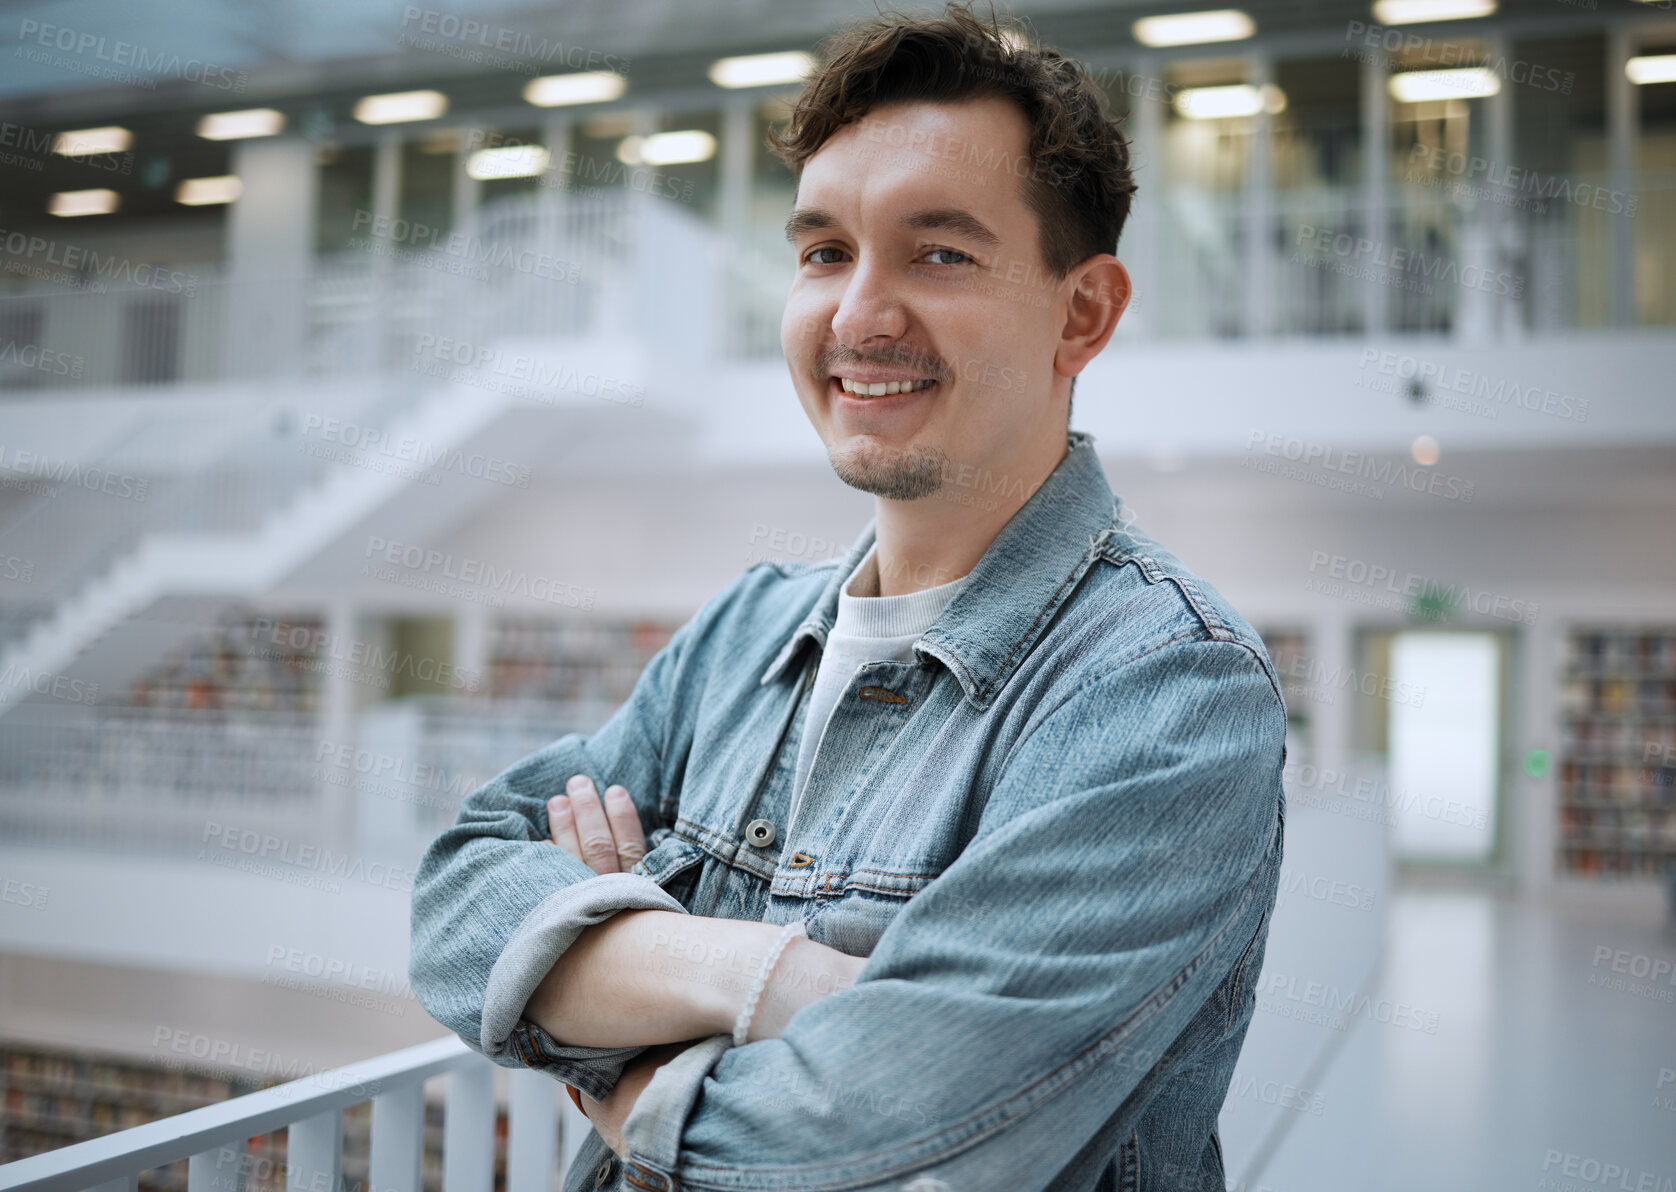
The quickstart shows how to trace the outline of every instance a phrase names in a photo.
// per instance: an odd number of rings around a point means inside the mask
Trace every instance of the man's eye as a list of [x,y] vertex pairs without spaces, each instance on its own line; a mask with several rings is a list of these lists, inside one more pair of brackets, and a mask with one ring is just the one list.
[[832,264],[837,263],[836,259],[820,259],[820,254],[827,253],[840,254],[841,250],[831,246],[812,249],[804,258],[806,263],[817,264]]
[[[969,262],[973,259],[963,252],[945,248],[930,249],[926,254],[926,259],[933,264],[951,265]],[[930,259],[939,255],[958,259],[942,260],[934,260]]]

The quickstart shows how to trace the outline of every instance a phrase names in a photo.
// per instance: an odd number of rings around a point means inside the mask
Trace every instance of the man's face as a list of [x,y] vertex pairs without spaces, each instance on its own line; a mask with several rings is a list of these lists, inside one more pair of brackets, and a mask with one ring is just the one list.
[[999,480],[1041,458],[1044,447],[1063,446],[1067,381],[1052,369],[1064,319],[1062,291],[1042,262],[1037,218],[1024,201],[1028,128],[1022,112],[1001,98],[956,103],[890,105],[838,130],[804,165],[789,231],[798,262],[782,325],[782,344],[799,398],[844,482],[882,497],[906,501],[930,495],[965,468],[987,469]]

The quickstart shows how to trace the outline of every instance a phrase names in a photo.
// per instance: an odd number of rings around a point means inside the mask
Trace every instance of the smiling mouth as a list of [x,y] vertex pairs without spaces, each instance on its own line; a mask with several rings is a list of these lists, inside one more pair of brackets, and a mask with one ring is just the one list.
[[844,392],[856,397],[876,397],[921,391],[935,384],[935,378],[927,378],[912,380],[880,382],[864,382],[845,377],[836,378]]

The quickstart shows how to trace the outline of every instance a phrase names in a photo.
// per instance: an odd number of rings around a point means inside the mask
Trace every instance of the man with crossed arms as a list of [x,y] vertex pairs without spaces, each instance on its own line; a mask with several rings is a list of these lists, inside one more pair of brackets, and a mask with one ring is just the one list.
[[648,665],[628,703],[596,734],[565,736],[472,794],[423,859],[414,891],[412,986],[431,1014],[501,1065],[535,1067],[569,1083],[593,1125],[566,1186],[634,1189],[1159,1189],[1224,1187],[1217,1117],[1251,1015],[1281,855],[1285,716],[1272,667],[1255,632],[1219,595],[1121,514],[1087,436],[1067,429],[1073,380],[1110,339],[1131,291],[1115,249],[1133,190],[1126,145],[1087,74],[1057,52],[1013,44],[994,26],[953,5],[936,19],[879,18],[836,35],[775,148],[799,175],[788,237],[798,257],[781,336],[794,387],[841,480],[876,495],[876,517],[837,565],[756,565],[705,606]]

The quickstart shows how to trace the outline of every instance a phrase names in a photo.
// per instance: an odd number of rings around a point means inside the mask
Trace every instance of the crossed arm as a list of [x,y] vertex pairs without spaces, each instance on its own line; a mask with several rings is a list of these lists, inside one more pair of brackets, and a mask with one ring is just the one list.
[[[660,715],[675,662],[652,663],[630,703],[592,738],[565,737],[477,790],[427,853],[415,880],[413,986],[430,1012],[501,1064],[539,1067],[602,1098],[585,1105],[605,1141],[626,1163],[695,1188],[736,1188],[742,1171],[762,1190],[836,1186],[884,1192],[929,1169],[955,1187],[1031,1192],[1051,1186],[1072,1154],[1101,1164],[1109,1141],[1130,1131],[1154,1089],[1151,1074],[1226,975],[1243,965],[1275,894],[1284,713],[1259,657],[1237,642],[1192,640],[1152,651],[1090,678],[1038,713],[987,794],[974,837],[937,878],[899,906],[864,964],[797,939],[780,963],[849,964],[845,986],[791,978],[780,966],[748,1047],[725,1047],[745,976],[734,990],[707,983],[718,965],[680,966],[685,949],[648,950],[662,924],[743,955],[769,947],[773,926],[692,916],[651,881],[619,871],[646,847],[636,831],[605,836],[626,793],[549,801],[554,786],[579,773],[626,785],[644,823],[693,743]],[[1252,997],[1242,971],[1243,1004],[1226,1007],[1226,1030],[1242,1033]]]
[[[620,1127],[655,1071],[697,1038],[732,1031],[753,974],[778,933],[778,925],[657,910],[623,911],[581,933],[532,993],[524,1015],[555,1037],[574,1045],[607,1047],[658,1044],[629,1063],[614,1090],[602,1101],[581,1093],[585,1113],[617,1155],[628,1157]],[[602,801],[586,774],[569,779],[566,792],[547,801],[551,841],[600,874],[628,871],[647,851],[639,815],[627,789],[619,785],[608,786]],[[805,938],[794,938],[778,960],[750,1021],[748,1041],[779,1037],[794,1013],[821,997],[852,984],[866,962]],[[715,946],[744,958],[743,974],[717,974],[687,956]],[[705,945],[701,950],[681,948],[659,956],[657,945],[676,936]]]

